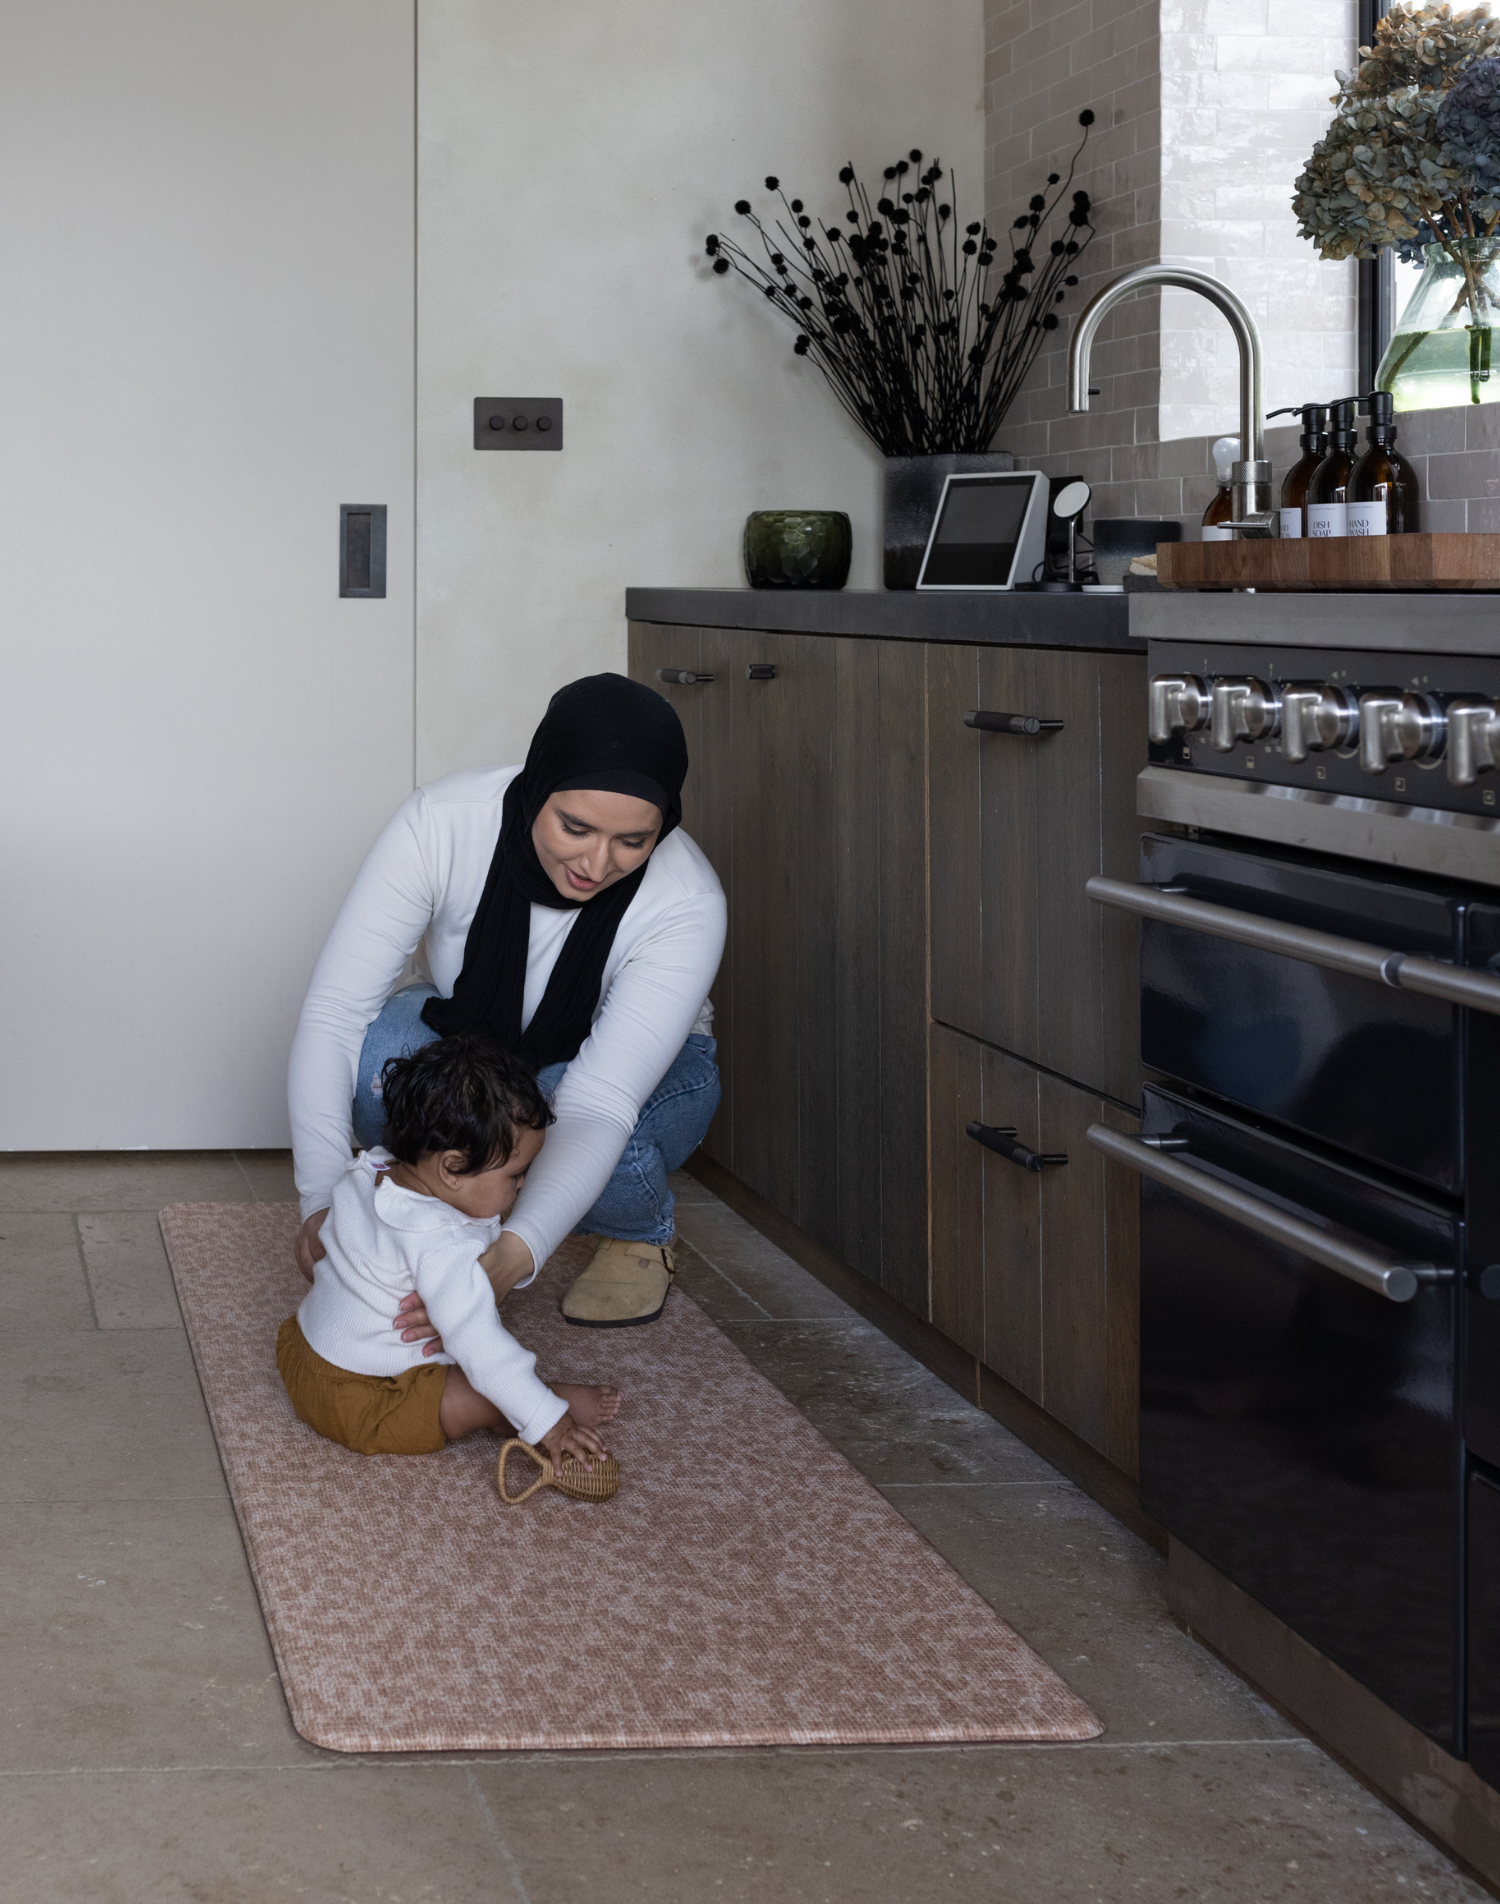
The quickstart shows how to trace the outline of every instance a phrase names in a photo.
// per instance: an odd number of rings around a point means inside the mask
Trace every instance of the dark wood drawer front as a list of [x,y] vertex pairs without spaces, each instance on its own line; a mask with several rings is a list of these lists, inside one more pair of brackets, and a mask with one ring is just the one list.
[[[930,823],[933,1017],[1128,1103],[1139,1099],[1135,934],[1131,921],[1092,905],[1083,889],[1092,873],[1135,877],[1134,777],[1145,760],[1144,659],[1076,651],[929,647],[926,653],[931,770]],[[963,720],[973,708],[1062,722],[1061,729],[1031,736],[973,730]]]
[[[938,1024],[931,1031],[932,1271],[933,1322],[1127,1473],[1136,1471],[1138,1254],[1135,1181],[1087,1144],[1085,1130],[1093,1121],[1132,1131],[1138,1121],[1103,1099]],[[1065,1154],[1069,1162],[1034,1172],[995,1153],[966,1133],[969,1122],[1014,1129],[1019,1142],[1035,1154]]]

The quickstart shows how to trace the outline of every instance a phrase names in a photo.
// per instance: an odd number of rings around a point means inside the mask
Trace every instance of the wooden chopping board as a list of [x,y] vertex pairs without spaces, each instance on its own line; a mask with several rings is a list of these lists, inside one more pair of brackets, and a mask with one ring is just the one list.
[[1179,590],[1254,589],[1267,592],[1366,591],[1500,591],[1500,533],[1417,533],[1393,536],[1159,544],[1156,552],[1160,586]]

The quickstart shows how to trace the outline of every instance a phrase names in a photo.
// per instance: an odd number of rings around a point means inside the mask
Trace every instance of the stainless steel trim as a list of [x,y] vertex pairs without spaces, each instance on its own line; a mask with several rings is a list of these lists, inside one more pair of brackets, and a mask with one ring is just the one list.
[[1343,1241],[1136,1139],[1095,1123],[1086,1130],[1087,1141],[1101,1152],[1142,1175],[1154,1179],[1258,1233],[1287,1246],[1369,1290],[1398,1304],[1413,1299],[1421,1282],[1449,1278],[1453,1272],[1435,1271],[1431,1264],[1405,1264],[1382,1251]]
[[1137,778],[1137,811],[1142,817],[1344,856],[1500,888],[1500,820],[1441,810],[1148,765]]
[[1095,902],[1213,936],[1257,947],[1312,964],[1500,1015],[1500,978],[1480,971],[1289,924],[1154,887],[1093,876],[1086,883],[1085,892]]

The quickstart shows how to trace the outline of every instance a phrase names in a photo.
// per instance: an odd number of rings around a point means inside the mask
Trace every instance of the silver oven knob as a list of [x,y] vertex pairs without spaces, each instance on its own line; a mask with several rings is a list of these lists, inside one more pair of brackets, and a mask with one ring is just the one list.
[[1500,710],[1493,701],[1462,698],[1449,704],[1447,711],[1448,729],[1448,778],[1453,785],[1472,786],[1479,773],[1500,767]]
[[1310,752],[1346,747],[1354,744],[1359,728],[1359,703],[1351,690],[1319,684],[1290,684],[1283,690],[1281,713],[1281,740],[1284,757],[1293,763],[1305,760]]
[[1231,678],[1216,680],[1212,694],[1211,741],[1217,751],[1229,753],[1239,741],[1267,738],[1275,734],[1279,724],[1281,703],[1278,691],[1253,677]]
[[1373,774],[1384,773],[1389,762],[1436,757],[1442,753],[1445,742],[1446,717],[1427,696],[1393,691],[1371,691],[1360,696],[1360,757],[1363,770]]
[[1193,675],[1163,675],[1152,678],[1148,699],[1148,728],[1150,740],[1159,743],[1170,742],[1177,730],[1194,731],[1201,728],[1209,718],[1209,694],[1204,681]]

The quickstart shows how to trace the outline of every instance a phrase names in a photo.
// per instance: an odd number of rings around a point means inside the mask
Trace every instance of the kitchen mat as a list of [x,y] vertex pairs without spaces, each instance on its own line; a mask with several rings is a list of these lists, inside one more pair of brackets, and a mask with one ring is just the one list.
[[679,1290],[657,1323],[637,1330],[579,1331],[561,1321],[557,1301],[592,1251],[588,1239],[570,1239],[532,1287],[506,1300],[507,1323],[554,1379],[616,1381],[627,1397],[608,1435],[624,1476],[613,1502],[583,1506],[549,1488],[521,1508],[505,1508],[494,1485],[500,1436],[480,1433],[435,1455],[362,1457],[324,1440],[294,1417],[274,1365],[275,1332],[306,1290],[292,1260],[295,1205],[175,1204],[160,1215],[181,1306],[292,1717],[304,1739],[345,1752],[1085,1740],[1103,1729],[1089,1709]]

